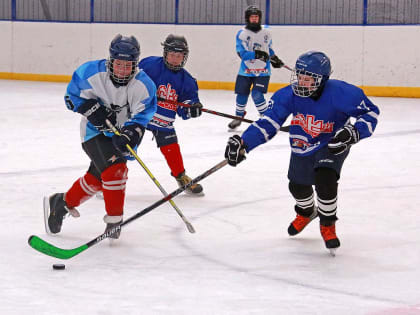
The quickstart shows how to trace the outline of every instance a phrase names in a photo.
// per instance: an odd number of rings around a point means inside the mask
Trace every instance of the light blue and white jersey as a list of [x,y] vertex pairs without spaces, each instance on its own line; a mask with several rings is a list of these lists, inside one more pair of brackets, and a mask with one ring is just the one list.
[[[67,88],[65,99],[68,109],[77,112],[79,107],[88,100],[95,100],[101,105],[115,112],[117,117],[117,127],[121,128],[122,126],[136,123],[146,127],[156,111],[157,106],[156,93],[156,86],[145,72],[140,71],[129,82],[126,86],[116,86],[111,80],[106,65],[106,59],[87,62],[80,66],[73,74],[72,79]],[[85,142],[101,133],[82,115],[81,126],[81,141]],[[105,135],[110,137],[114,134],[106,132]]]
[[265,62],[255,58],[255,50],[265,51],[270,57],[275,54],[272,48],[272,41],[271,34],[266,25],[260,31],[254,32],[244,27],[237,33],[236,40],[236,50],[241,59],[240,69],[238,74],[244,76],[249,76],[253,77],[262,76],[271,76],[271,68],[270,61]]

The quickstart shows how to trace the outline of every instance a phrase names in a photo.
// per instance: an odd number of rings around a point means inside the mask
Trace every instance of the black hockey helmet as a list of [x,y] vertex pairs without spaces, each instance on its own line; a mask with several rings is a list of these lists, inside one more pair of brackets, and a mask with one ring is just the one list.
[[[178,35],[170,34],[161,45],[164,47],[163,58],[166,66],[170,69],[174,71],[178,71],[183,68],[187,60],[189,52],[188,44],[186,38],[183,36]],[[184,54],[184,56],[183,60],[179,65],[175,65],[175,66],[167,62],[167,56],[168,52],[180,52]]]
[[[253,31],[257,31],[261,29],[261,27],[262,11],[255,5],[250,5],[245,11],[245,16],[246,28],[247,28]],[[250,21],[249,20],[251,15],[257,15],[259,16],[259,20],[258,23],[250,23]]]
[[[139,59],[140,53],[140,46],[137,40],[134,36],[127,37],[120,34],[115,36],[110,45],[109,50],[110,55],[107,64],[108,69],[110,76],[114,83],[121,85],[126,85],[131,79],[135,74],[137,70],[137,64]],[[132,61],[131,66],[131,71],[129,75],[121,77],[115,75],[113,65],[115,60],[119,60]]]

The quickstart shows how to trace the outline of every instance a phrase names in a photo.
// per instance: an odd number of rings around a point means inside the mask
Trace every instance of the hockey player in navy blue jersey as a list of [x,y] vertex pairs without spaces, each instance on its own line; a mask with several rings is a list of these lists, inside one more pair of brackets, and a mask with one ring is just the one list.
[[[188,44],[184,36],[169,34],[163,44],[163,57],[153,56],[142,59],[139,64],[139,68],[146,72],[154,82],[157,88],[158,105],[157,110],[147,127],[148,130],[152,131],[157,144],[165,158],[173,176],[181,187],[187,184],[191,181],[190,177],[186,175],[182,157],[174,124],[177,115],[185,119],[200,117],[202,105],[198,96],[198,87],[196,81],[184,68],[189,52]],[[203,195],[203,187],[199,184],[195,184],[185,190],[187,193],[195,195]],[[177,103],[185,103],[190,105],[190,107],[179,106]]]
[[[290,85],[277,91],[272,97],[269,103],[269,108],[263,117],[248,127],[241,137],[236,135],[229,139],[225,154],[230,165],[235,166],[245,159],[245,153],[273,138],[288,116],[292,115],[289,134],[291,150],[291,155],[288,173],[290,191],[296,201],[295,209],[297,216],[288,229],[289,235],[293,236],[301,232],[315,217],[320,216],[320,230],[326,246],[333,253],[340,245],[335,229],[337,206],[337,190],[342,166],[349,153],[349,148],[360,140],[371,136],[376,127],[379,110],[366,96],[360,88],[342,81],[329,79],[331,72],[330,60],[324,53],[312,51],[300,56],[296,62]],[[317,201],[316,207],[314,191],[312,186],[315,186]],[[356,122],[351,123],[350,118]]]
[[[77,179],[66,193],[57,193],[44,198],[44,208],[45,226],[48,233],[60,233],[65,215],[80,216],[75,208],[99,191],[103,192],[106,214],[104,218],[107,233],[122,223],[127,175],[126,159],[128,155],[127,144],[134,148],[140,144],[146,126],[156,111],[156,86],[146,73],[137,69],[140,52],[140,45],[134,36],[126,37],[118,34],[111,42],[109,50],[110,55],[108,60],[103,59],[87,62],[76,69],[68,86],[65,96],[65,102],[68,109],[82,116],[81,131],[82,147],[91,161],[88,170],[81,178]],[[106,120],[119,128],[121,136],[113,135],[107,125]],[[117,227],[117,232],[108,237],[119,238],[120,232]]]
[[[236,40],[236,51],[241,60],[239,72],[237,76],[235,85],[236,101],[236,116],[244,117],[247,103],[252,86],[251,96],[260,115],[263,115],[267,108],[266,101],[264,95],[267,91],[271,73],[271,68],[270,63],[275,68],[281,68],[284,64],[276,55],[272,48],[272,41],[271,34],[267,27],[261,27],[262,11],[257,7],[253,5],[247,8],[245,12],[245,17],[246,25],[237,33]],[[241,120],[234,120],[229,123],[228,127],[232,130],[236,129],[241,124]]]

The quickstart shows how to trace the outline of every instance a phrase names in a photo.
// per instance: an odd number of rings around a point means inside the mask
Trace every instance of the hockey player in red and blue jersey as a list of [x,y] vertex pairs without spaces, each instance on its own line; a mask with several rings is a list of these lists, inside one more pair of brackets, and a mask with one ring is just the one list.
[[[183,120],[200,117],[202,105],[198,96],[198,87],[195,79],[183,68],[188,58],[189,50],[187,42],[184,36],[169,34],[163,44],[163,57],[152,56],[142,59],[139,64],[139,68],[146,73],[154,82],[157,88],[157,93],[158,103],[157,110],[147,127],[148,130],[152,131],[158,147],[164,156],[171,171],[171,175],[175,178],[180,186],[184,186],[190,182],[191,178],[185,174],[185,170],[176,132],[174,126],[176,115],[180,116]],[[199,184],[195,184],[185,190],[188,194],[203,195],[203,187]],[[189,107],[184,107],[177,104],[184,103],[189,104]]]
[[[291,155],[288,173],[290,191],[296,201],[295,209],[297,216],[288,229],[289,235],[293,236],[301,232],[315,217],[320,216],[320,230],[326,246],[333,253],[340,245],[335,229],[337,206],[337,188],[342,166],[351,146],[360,140],[371,136],[376,127],[379,110],[366,96],[360,88],[342,81],[330,79],[331,67],[329,58],[322,52],[310,51],[300,56],[296,62],[290,85],[277,91],[270,100],[269,108],[263,117],[251,125],[241,136],[235,135],[229,139],[225,154],[230,165],[235,166],[245,159],[245,153],[274,137],[290,114],[292,118],[289,132],[291,151]],[[314,189],[314,185],[317,197],[317,207],[315,204]],[[356,121],[352,125],[350,118]]]

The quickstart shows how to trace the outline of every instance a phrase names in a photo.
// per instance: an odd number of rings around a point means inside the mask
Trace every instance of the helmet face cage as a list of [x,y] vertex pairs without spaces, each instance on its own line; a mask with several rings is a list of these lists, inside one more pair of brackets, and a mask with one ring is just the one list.
[[[139,59],[140,53],[140,46],[137,40],[134,36],[126,37],[119,34],[112,40],[109,50],[111,55],[107,61],[107,69],[110,76],[113,82],[119,85],[127,85],[130,80],[134,77],[137,72],[137,64]],[[115,63],[118,61],[125,61],[125,65],[120,65],[118,66],[120,74],[118,76],[115,71]],[[121,72],[126,73],[122,77]],[[122,70],[128,70],[126,71],[120,71]],[[126,69],[121,69],[123,67]]]
[[[308,97],[315,93],[318,89],[323,83],[323,75],[311,72],[301,69],[297,69],[295,68],[292,73],[290,81],[294,94],[301,97]],[[303,80],[302,76],[306,76],[314,79],[312,84],[310,86],[302,84],[300,84]]]
[[[182,69],[185,65],[187,61],[189,52],[188,45],[186,39],[182,36],[178,36],[170,34],[166,39],[164,43],[161,44],[165,47],[164,48],[163,57],[165,65],[171,70],[176,71],[178,71]],[[174,52],[183,53],[183,59],[179,65],[174,65],[169,63],[167,59],[167,56],[169,52]]]
[[[116,75],[114,69],[114,62],[123,59],[118,59],[112,58],[110,57],[107,61],[107,67],[109,74],[114,82],[120,85],[127,85],[130,80],[134,77],[137,72],[137,61],[139,60],[132,61],[124,66],[125,69],[130,69],[130,71],[128,75]],[[125,74],[129,71],[124,71]]]

